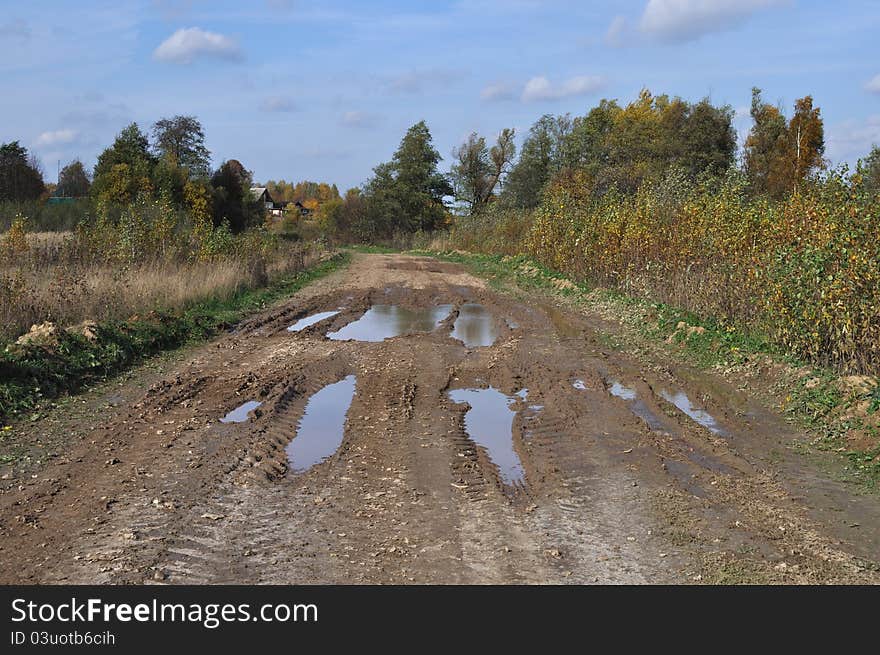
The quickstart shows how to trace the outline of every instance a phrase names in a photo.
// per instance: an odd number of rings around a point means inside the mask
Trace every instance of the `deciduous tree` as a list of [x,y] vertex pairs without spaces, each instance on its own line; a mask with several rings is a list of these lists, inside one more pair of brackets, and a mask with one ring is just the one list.
[[55,195],[63,197],[83,197],[88,195],[91,186],[91,182],[84,166],[81,161],[77,159],[65,166],[60,172],[58,182],[55,191]]
[[99,206],[104,210],[129,203],[140,194],[152,194],[154,187],[152,179],[157,160],[150,152],[147,136],[142,132],[136,123],[132,123],[119,133],[111,146],[104,150],[99,156],[94,170],[91,194]]
[[157,121],[152,127],[153,145],[154,150],[159,157],[164,159],[172,165],[186,169],[191,177],[200,177],[207,176],[210,168],[210,151],[204,146],[205,135],[201,124],[195,116],[178,115],[170,118],[164,118]]
[[485,139],[476,133],[471,133],[462,145],[452,151],[455,161],[450,172],[456,199],[461,202],[466,204],[471,213],[475,212],[480,205],[486,201],[489,192],[492,169],[489,150],[486,145]]

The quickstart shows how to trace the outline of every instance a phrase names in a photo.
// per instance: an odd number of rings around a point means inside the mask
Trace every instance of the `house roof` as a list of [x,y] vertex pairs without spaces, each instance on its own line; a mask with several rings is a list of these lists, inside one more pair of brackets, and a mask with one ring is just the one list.
[[267,187],[250,187],[250,191],[254,199],[258,199],[265,193],[267,193]]

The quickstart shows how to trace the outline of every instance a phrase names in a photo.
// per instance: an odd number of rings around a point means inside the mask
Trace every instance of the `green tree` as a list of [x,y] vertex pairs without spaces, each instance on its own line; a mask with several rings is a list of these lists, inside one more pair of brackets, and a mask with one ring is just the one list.
[[736,151],[736,133],[733,123],[734,112],[731,106],[716,107],[712,105],[707,98],[689,107],[679,136],[682,148],[678,163],[695,178],[703,172],[718,176],[726,172],[734,163]]
[[218,226],[227,221],[231,230],[236,233],[260,222],[263,215],[263,209],[253,197],[250,191],[252,184],[252,174],[237,160],[232,159],[224,162],[212,176],[213,197],[212,201],[214,220],[214,225]]
[[364,217],[371,225],[364,230],[380,236],[388,236],[396,230],[411,232],[418,230],[431,230],[441,225],[447,215],[443,199],[455,192],[449,182],[438,170],[440,155],[434,147],[430,132],[425,122],[421,121],[408,129],[391,161],[375,167],[373,178],[363,187],[368,206]]
[[522,147],[520,157],[508,176],[504,191],[505,199],[512,205],[523,208],[533,208],[539,204],[543,187],[573,158],[569,151],[570,141],[568,137],[572,129],[572,121],[568,115],[561,116],[543,115],[531,128]]
[[37,199],[44,192],[45,187],[41,170],[36,160],[28,154],[27,149],[21,146],[18,141],[14,141],[0,145],[0,200],[25,201]]
[[82,162],[77,159],[65,166],[60,172],[58,182],[55,191],[55,195],[62,197],[86,197],[89,193],[91,182]]
[[456,160],[451,169],[450,174],[457,200],[467,205],[471,213],[477,211],[479,207],[487,203],[494,197],[495,189],[503,184],[503,177],[509,173],[509,167],[515,156],[516,148],[514,140],[515,130],[506,127],[500,132],[494,145],[488,149],[485,139],[473,132],[464,143],[452,152]]
[[858,165],[857,173],[862,176],[864,186],[871,191],[876,193],[880,193],[880,146],[874,145],[865,159],[860,161]]
[[565,150],[568,158],[564,163],[567,168],[583,170],[595,179],[599,179],[601,173],[610,165],[610,135],[614,128],[616,117],[622,110],[615,100],[602,99],[598,106],[590,110],[586,116],[577,117],[573,120],[571,132],[566,136],[567,144]]
[[155,151],[159,158],[164,159],[173,166],[177,166],[187,170],[190,177],[207,177],[210,167],[210,151],[204,146],[205,135],[201,124],[195,116],[178,115],[170,118],[162,118],[154,124],[152,130]]
[[119,133],[111,146],[104,150],[99,156],[94,170],[91,194],[98,205],[104,209],[127,204],[141,194],[152,194],[154,187],[152,180],[157,160],[150,152],[147,136],[142,132],[136,123],[132,123]]

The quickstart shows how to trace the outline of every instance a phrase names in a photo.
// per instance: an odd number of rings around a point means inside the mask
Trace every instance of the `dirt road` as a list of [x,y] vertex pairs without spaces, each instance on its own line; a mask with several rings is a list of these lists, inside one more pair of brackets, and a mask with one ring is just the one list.
[[520,302],[496,292],[455,265],[407,256],[357,255],[350,267],[318,282],[156,374],[146,372],[82,398],[84,411],[59,410],[49,422],[23,428],[32,440],[53,438],[53,456],[26,473],[6,473],[0,511],[0,581],[99,583],[509,583],[878,582],[880,504],[816,473],[788,446],[799,435],[747,396],[705,373],[638,361],[608,348],[599,319],[563,312],[544,301]]

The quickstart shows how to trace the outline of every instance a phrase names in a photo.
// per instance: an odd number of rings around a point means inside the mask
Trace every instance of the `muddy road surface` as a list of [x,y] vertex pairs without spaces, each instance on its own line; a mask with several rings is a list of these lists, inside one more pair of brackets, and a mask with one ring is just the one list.
[[[136,376],[112,389],[91,392],[94,411],[53,417],[55,434],[63,434],[48,462],[4,474],[0,518],[0,579],[5,583],[508,583],[877,582],[879,503],[817,473],[788,446],[800,436],[753,399],[705,373],[631,358],[610,348],[601,333],[613,328],[587,315],[562,311],[545,299],[524,300],[498,293],[457,266],[425,258],[393,255],[356,255],[350,267],[323,279],[210,343],[188,351],[175,365],[153,376]],[[22,428],[39,441],[41,424]]]

